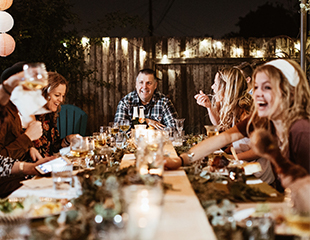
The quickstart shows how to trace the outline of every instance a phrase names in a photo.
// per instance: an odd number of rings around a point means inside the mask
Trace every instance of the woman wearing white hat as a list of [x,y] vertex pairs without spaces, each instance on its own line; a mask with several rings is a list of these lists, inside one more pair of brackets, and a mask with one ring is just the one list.
[[261,66],[257,67],[253,75],[254,83],[254,92],[253,96],[255,105],[254,113],[248,118],[231,128],[217,136],[207,139],[190,149],[188,153],[181,154],[180,158],[168,159],[166,163],[166,168],[175,169],[183,165],[187,165],[206,156],[216,150],[230,143],[249,135],[252,130],[259,128],[265,128],[272,132],[277,138],[282,154],[291,161],[305,168],[308,173],[310,172],[310,94],[309,85],[305,74],[297,63],[291,60],[278,59],[269,62]]

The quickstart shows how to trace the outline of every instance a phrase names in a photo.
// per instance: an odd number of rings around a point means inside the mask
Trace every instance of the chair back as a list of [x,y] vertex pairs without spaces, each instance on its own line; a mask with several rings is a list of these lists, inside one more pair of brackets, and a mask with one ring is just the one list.
[[85,136],[87,124],[88,115],[81,109],[78,107],[70,104],[66,104],[61,106],[61,110],[57,121],[57,125],[60,135],[61,139],[71,134],[79,134],[83,136]]

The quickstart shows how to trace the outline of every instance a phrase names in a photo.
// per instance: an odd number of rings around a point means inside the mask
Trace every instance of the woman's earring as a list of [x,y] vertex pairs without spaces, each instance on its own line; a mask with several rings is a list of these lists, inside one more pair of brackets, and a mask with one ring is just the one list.
[[49,96],[46,98],[49,100],[52,98]]

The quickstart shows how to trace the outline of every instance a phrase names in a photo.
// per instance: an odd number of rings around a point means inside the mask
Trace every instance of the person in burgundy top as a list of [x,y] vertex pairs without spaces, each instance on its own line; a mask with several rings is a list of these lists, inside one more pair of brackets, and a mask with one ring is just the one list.
[[310,170],[310,91],[308,82],[305,74],[296,62],[291,60],[277,59],[257,67],[253,75],[254,85],[254,91],[253,96],[255,109],[251,116],[239,123],[235,126],[218,135],[205,140],[191,148],[189,152],[181,154],[180,157],[166,160],[165,166],[169,169],[174,169],[178,168],[182,165],[187,165],[208,155],[216,150],[242,138],[249,135],[253,129],[264,128],[273,133],[277,138],[279,147],[282,155],[286,157],[292,162],[302,166],[309,174]]

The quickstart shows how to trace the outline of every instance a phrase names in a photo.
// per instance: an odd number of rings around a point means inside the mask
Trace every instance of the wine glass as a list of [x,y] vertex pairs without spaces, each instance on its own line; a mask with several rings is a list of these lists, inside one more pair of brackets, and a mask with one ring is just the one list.
[[[207,134],[207,135],[209,139],[211,137],[219,134],[218,127],[215,125],[206,125],[203,127],[205,127]],[[214,161],[214,155],[212,152],[208,157],[208,164],[209,166],[212,165],[213,159]]]
[[120,121],[120,129],[125,133],[129,130],[130,126],[130,121],[128,119],[124,119]]
[[111,129],[111,133],[112,135],[116,135],[119,131],[119,124],[116,122],[111,122],[110,125]]
[[176,127],[177,130],[180,136],[181,136],[184,125],[185,118],[181,118],[183,119],[175,119]]
[[31,90],[36,90],[41,89],[46,86],[47,86],[48,82],[48,74],[44,63],[29,63],[23,65],[23,68],[25,80],[21,82],[22,85],[24,89]]
[[87,167],[86,164],[85,159],[88,155],[89,154],[89,150],[94,150],[90,148],[89,140],[88,137],[84,137],[77,135],[79,136],[75,136],[71,139],[70,148],[70,154],[76,157],[76,158],[77,163],[80,169],[81,168]]

